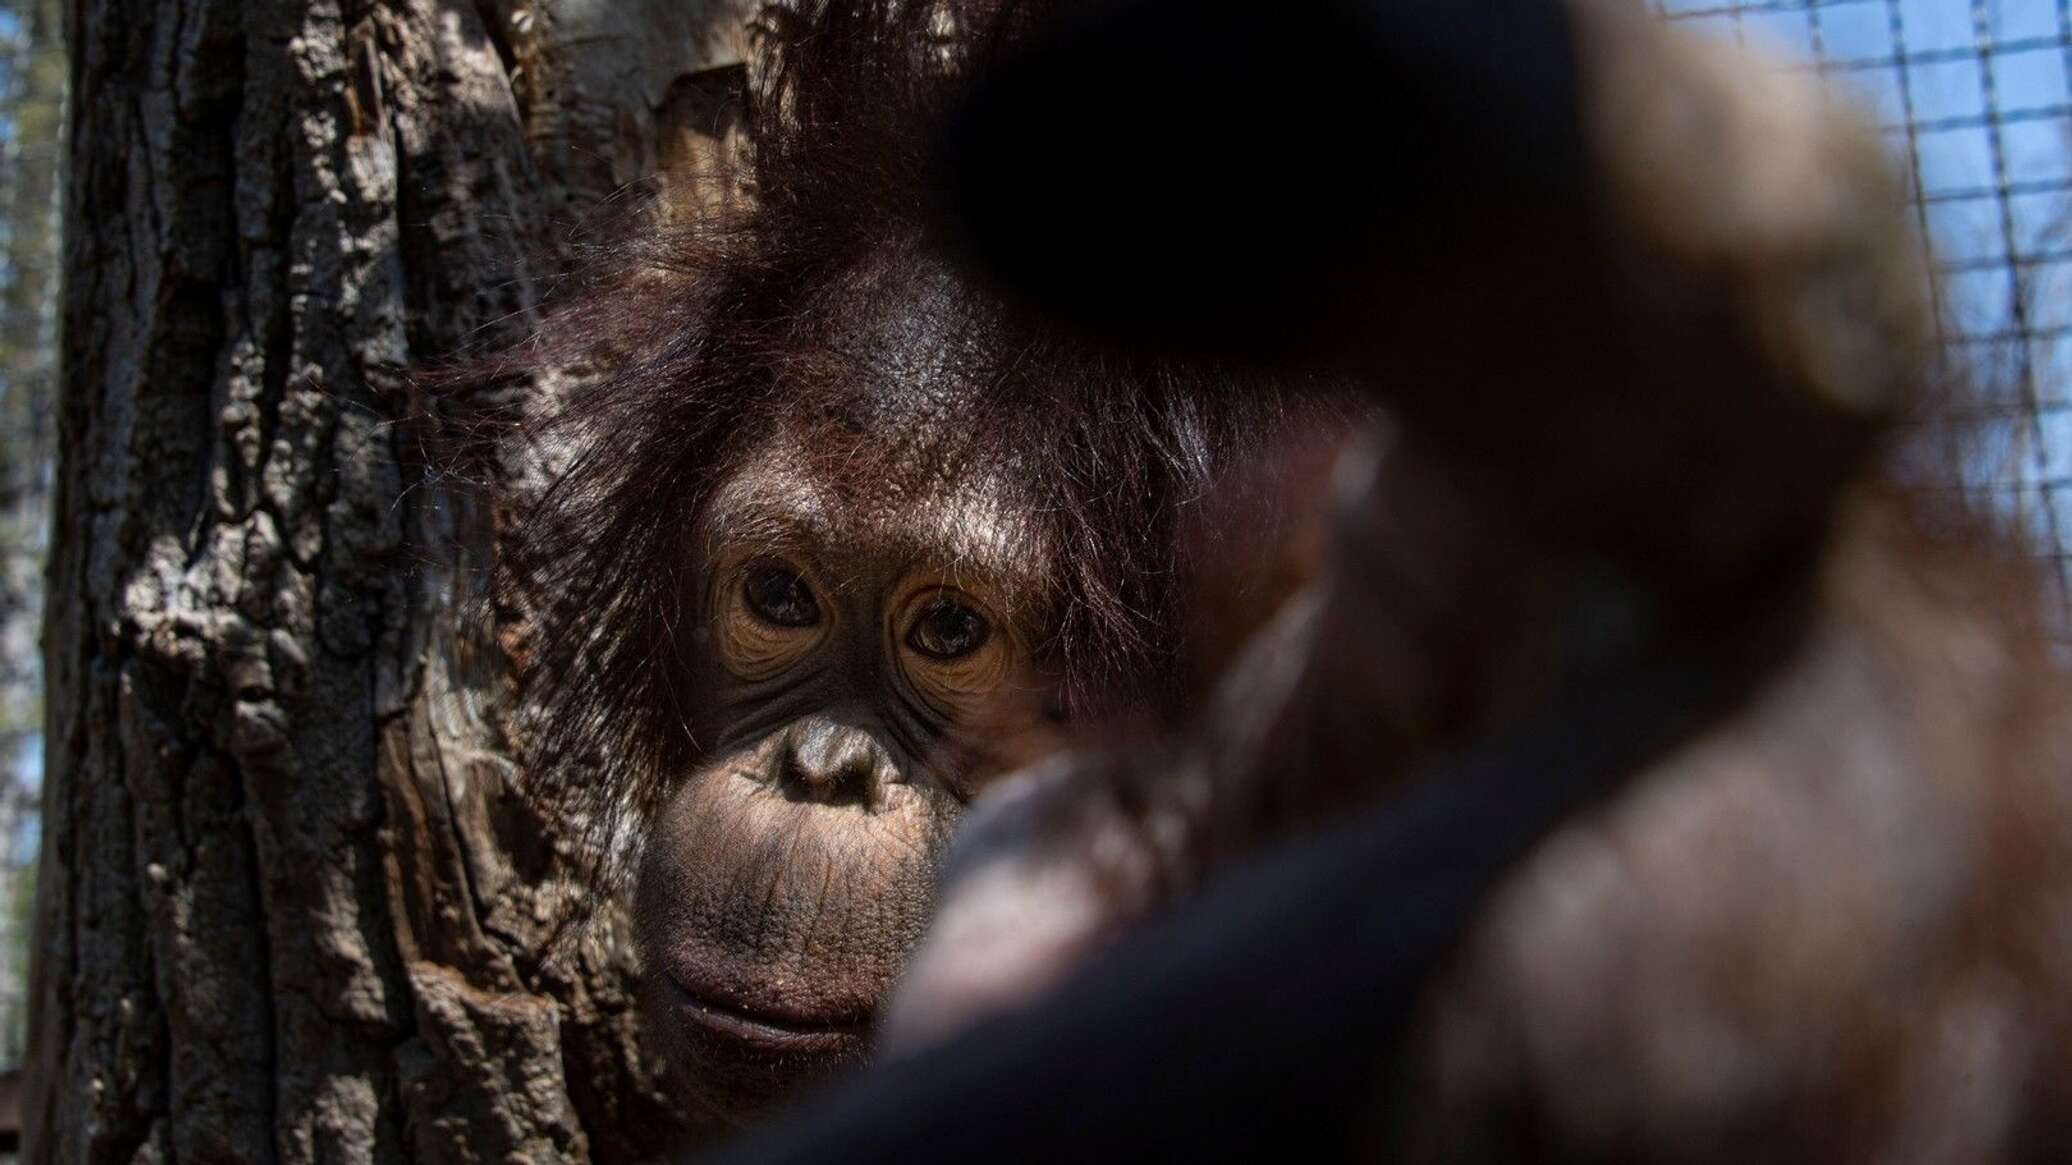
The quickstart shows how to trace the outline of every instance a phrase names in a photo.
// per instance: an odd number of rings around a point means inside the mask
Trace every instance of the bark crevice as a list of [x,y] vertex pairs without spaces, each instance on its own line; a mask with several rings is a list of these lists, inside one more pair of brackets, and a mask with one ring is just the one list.
[[[514,339],[537,308],[539,277],[562,266],[550,224],[611,191],[579,157],[638,167],[663,154],[658,100],[674,76],[727,64],[704,39],[661,53],[686,17],[673,3],[602,6],[595,29],[550,4],[521,30],[495,0],[69,0],[73,90],[67,133],[59,471],[47,634],[46,833],[34,960],[28,1161],[647,1161],[688,1134],[637,1035],[630,949],[614,910],[584,943],[556,946],[571,871],[549,843],[555,827],[511,787],[508,672],[477,580],[493,567],[499,515],[435,470],[407,369],[477,344]],[[643,67],[611,72],[613,52]]]

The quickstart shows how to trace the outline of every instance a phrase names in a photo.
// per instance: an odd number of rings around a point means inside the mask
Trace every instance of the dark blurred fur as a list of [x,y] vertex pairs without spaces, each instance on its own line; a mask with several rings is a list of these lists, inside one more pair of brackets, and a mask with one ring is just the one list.
[[[1161,745],[1053,764],[1004,788],[966,824],[931,934],[888,1010],[887,1036],[915,1047],[1065,983],[1126,986],[1135,999],[1170,998],[1113,947],[1273,851],[1296,860],[1332,821],[1389,804],[1428,764],[1528,723],[1592,684],[1669,658],[1721,664],[1763,647],[1750,691],[1606,801],[1587,803],[1505,877],[1424,999],[1422,1024],[1355,1110],[1300,1103],[1279,1109],[1302,1128],[1367,1119],[1375,1157],[1420,1160],[2064,1160],[2072,1135],[2067,993],[2072,981],[2072,680],[2051,654],[2061,626],[2027,548],[1955,493],[1939,448],[1966,395],[1935,367],[1919,239],[1875,130],[1805,77],[1768,71],[1725,46],[1673,32],[1624,0],[1567,0],[1577,30],[1590,180],[1568,206],[1493,191],[1449,232],[1424,230],[1424,265],[1353,250],[1337,286],[1364,290],[1313,345],[1356,369],[1403,425],[1336,516],[1326,572],[1309,604],[1289,607],[1192,729]],[[1140,1128],[1182,1132],[1230,1109],[1255,1117],[1291,1069],[1266,1055],[1284,993],[1313,1004],[1314,982],[1284,982],[1286,947],[1229,943],[1221,969],[1247,992],[1197,1001],[1203,1014],[1239,1013],[1230,1056],[1260,1077],[1241,1099],[1181,1087]],[[1097,1013],[1101,1064],[1149,1065],[1140,1100],[1192,1067],[1182,1022],[1131,1033],[1116,1013]],[[1152,51],[1125,58],[1134,73],[1187,77],[1191,59]],[[1376,884],[1363,935],[1415,913]],[[1027,1017],[1031,1033],[1086,1012],[1070,994]],[[1126,82],[1073,61],[1050,74],[1112,91]],[[1005,1107],[1032,1090],[999,1076],[981,1082]],[[1340,998],[1349,1029],[1370,1005],[1356,984]],[[1206,1157],[1250,1149],[1239,1123]],[[1059,271],[1095,257],[1055,248],[1041,254]],[[1290,893],[1278,905],[1297,921],[1313,900]],[[1096,322],[1115,325],[1113,296],[1095,296]],[[1184,25],[1179,3],[1137,6]]]

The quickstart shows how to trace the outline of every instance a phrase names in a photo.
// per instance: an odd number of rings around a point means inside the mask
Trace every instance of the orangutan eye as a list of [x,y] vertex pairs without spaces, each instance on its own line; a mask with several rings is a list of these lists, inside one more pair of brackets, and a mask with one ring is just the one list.
[[798,574],[784,567],[772,565],[752,568],[743,581],[743,597],[750,612],[764,622],[781,628],[806,628],[820,622],[820,609],[810,588]]
[[907,645],[920,654],[938,660],[952,660],[971,654],[986,644],[992,629],[983,615],[950,597],[943,596],[930,601],[920,612],[906,638]]

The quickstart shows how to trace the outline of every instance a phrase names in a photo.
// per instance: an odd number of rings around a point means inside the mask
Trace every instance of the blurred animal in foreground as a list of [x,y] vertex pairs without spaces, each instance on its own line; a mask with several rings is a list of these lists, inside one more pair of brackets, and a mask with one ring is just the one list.
[[[1133,4],[996,77],[953,138],[954,203],[969,247],[1011,286],[1098,336],[1200,362],[1310,369],[1357,380],[1395,419],[1341,469],[1329,565],[1215,686],[1193,728],[1166,742],[1053,759],[990,792],[953,856],[939,917],[892,1002],[884,1038],[913,1057],[881,1078],[914,1142],[954,1153],[964,1129],[990,1127],[1019,1154],[1160,1144],[1238,1155],[1298,1119],[1345,1150],[1437,1159],[2063,1160],[2072,1147],[2072,686],[2050,656],[2045,592],[2019,546],[1985,517],[1893,473],[1895,434],[1939,405],[1920,248],[1876,132],[1812,81],[1674,31],[1617,0],[1559,5],[1322,5],[1306,13],[1296,55],[1280,14],[1170,3]],[[1550,813],[1574,812],[1487,893],[1464,893],[1473,919],[1398,1040],[1364,1057],[1326,1046],[1278,1058],[1275,1011],[1336,1013],[1348,1041],[1365,1030],[1359,969],[1305,981],[1300,955],[1239,940],[1352,920],[1346,958],[1373,950],[1404,898],[1378,883],[1368,918],[1265,894],[1275,876],[1337,853],[1328,824],[1418,802],[1417,773],[1529,727],[1570,698],[1683,664],[1718,673],[1684,729],[1609,794],[1548,757]],[[1252,173],[1194,149],[1185,115],[1241,137],[1258,93],[1296,73],[1313,80],[1285,173]],[[1205,291],[1175,257],[1222,206],[1300,201],[1315,190],[1320,212],[1231,245],[1229,280]],[[1231,1042],[1206,1049],[1160,1001],[1213,976],[1196,1018]],[[869,1127],[858,1102],[781,1139]],[[1128,1074],[1105,1061],[1144,1068],[1132,1109],[1096,1094]],[[1101,177],[1042,170],[1069,140]],[[1188,911],[1197,902],[1275,903],[1259,918]],[[1506,789],[1531,788],[1533,758],[1512,751]],[[1007,224],[1040,203],[1050,226],[1014,234]],[[1045,1033],[1105,1023],[1107,1044]],[[1305,1055],[1358,1077],[1322,1085]],[[1098,93],[1110,116],[1088,121],[1075,94]],[[932,1101],[953,1091],[980,1111],[958,1116]],[[1075,1104],[1133,1126],[1114,1138]],[[1392,85],[1418,100],[1365,105]],[[1208,971],[1186,949],[1224,952]]]

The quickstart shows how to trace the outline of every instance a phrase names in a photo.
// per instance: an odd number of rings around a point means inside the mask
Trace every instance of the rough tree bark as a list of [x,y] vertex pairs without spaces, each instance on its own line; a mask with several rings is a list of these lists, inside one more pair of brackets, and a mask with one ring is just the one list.
[[439,481],[413,441],[410,368],[526,325],[564,225],[617,186],[674,162],[696,162],[741,54],[741,3],[625,0],[71,0],[59,483],[47,630],[49,759],[34,982],[28,1160],[37,1161],[640,1161],[694,1130],[664,1102],[633,1022],[625,945],[610,930],[549,960],[554,894],[566,893],[554,830],[510,794],[513,772],[499,727],[505,663],[471,617],[496,517]]

